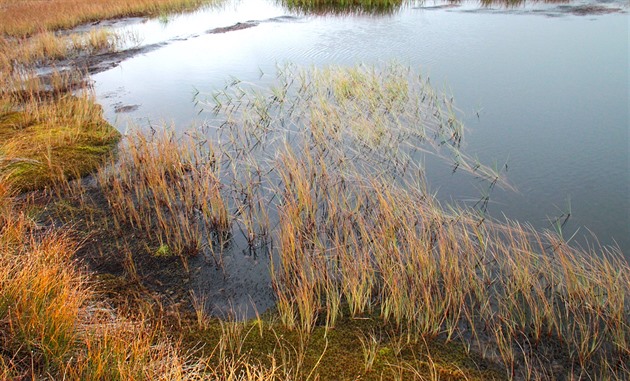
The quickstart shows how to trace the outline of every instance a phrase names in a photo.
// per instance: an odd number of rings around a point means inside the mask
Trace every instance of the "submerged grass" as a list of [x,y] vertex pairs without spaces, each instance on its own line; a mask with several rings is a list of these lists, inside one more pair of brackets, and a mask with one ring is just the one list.
[[[268,175],[260,181],[268,192],[267,214],[277,215],[278,222],[273,230],[274,258],[271,262],[278,311],[283,324],[307,335],[320,325],[333,328],[341,317],[344,304],[353,318],[378,313],[383,321],[394,324],[412,342],[439,337],[449,342],[455,341],[504,364],[507,378],[599,377],[621,379],[628,375],[630,319],[628,265],[617,250],[604,248],[599,251],[572,248],[551,232],[539,232],[512,222],[485,221],[465,211],[445,212],[428,193],[422,179],[421,152],[431,151],[486,181],[489,186],[508,185],[492,170],[474,164],[459,150],[464,130],[454,116],[452,103],[434,92],[425,80],[395,64],[380,72],[370,67],[307,69],[286,68],[279,72],[279,84],[265,94],[236,83],[233,90],[213,95],[215,112],[226,119],[217,131],[228,167],[248,163],[247,170]],[[364,337],[363,350],[367,369],[374,358],[370,338]],[[239,182],[236,175],[227,182]]]

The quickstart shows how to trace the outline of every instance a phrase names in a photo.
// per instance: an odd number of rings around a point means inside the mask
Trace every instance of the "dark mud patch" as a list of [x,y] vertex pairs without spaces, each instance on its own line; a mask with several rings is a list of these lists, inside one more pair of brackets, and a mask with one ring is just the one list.
[[294,16],[284,15],[285,16],[280,16],[262,20],[249,20],[245,22],[239,22],[235,24],[229,26],[216,28],[206,31],[207,34],[219,34],[242,30],[247,29],[258,26],[262,23],[283,22],[297,21],[299,18]]
[[424,6],[414,7],[414,9],[425,10],[440,10],[457,8],[461,6],[460,4],[456,3],[451,3],[447,4],[431,6]]
[[627,12],[621,7],[619,7],[620,3],[615,1],[608,2],[598,2],[598,4],[578,4],[576,5],[566,4],[554,6],[550,6],[543,4],[539,8],[535,7],[527,7],[523,8],[519,7],[511,8],[497,8],[485,7],[473,9],[467,9],[455,10],[466,13],[496,14],[509,15],[540,15],[548,17],[579,16],[594,16],[612,14],[622,14]]
[[218,34],[230,32],[235,31],[242,30],[254,27],[260,24],[258,23],[260,22],[249,21],[243,23],[239,22],[233,25],[225,27],[220,27],[212,29],[211,29],[205,32],[208,34]]
[[78,58],[70,61],[69,64],[77,68],[86,68],[89,74],[95,74],[116,67],[125,60],[135,56],[153,51],[167,45],[167,43],[156,43],[158,44],[153,44],[129,49],[117,52],[111,52],[88,56]]
[[220,267],[208,250],[183,258],[177,255],[160,255],[161,244],[149,238],[132,226],[116,226],[109,208],[107,199],[93,177],[88,177],[75,182],[83,188],[72,195],[41,197],[42,212],[38,222],[44,227],[53,227],[71,230],[77,241],[82,243],[76,255],[77,259],[97,281],[96,289],[116,305],[131,306],[139,300],[156,301],[168,308],[172,307],[189,311],[194,311],[193,297],[203,301],[208,315],[224,318],[248,319],[266,311],[276,305],[270,279],[269,254],[256,254],[234,249],[237,245],[225,248]]
[[131,105],[124,105],[119,103],[114,105],[114,112],[117,113],[127,113],[135,111],[139,109],[140,105],[135,104]]
[[205,301],[205,308],[212,316],[225,317],[229,316],[238,319],[249,319],[274,307],[275,299],[270,277],[269,254],[256,255],[238,250],[227,249],[223,255],[221,267],[214,266],[212,258],[208,255],[200,255],[190,259],[189,265],[193,271],[191,286],[193,293]]
[[69,80],[67,85],[70,90],[80,87],[87,82],[87,78],[82,74],[86,73],[92,75],[117,67],[120,63],[129,58],[156,50],[168,44],[166,43],[155,44],[119,51],[88,55],[82,55],[52,62],[46,65],[37,68],[37,74],[44,84],[53,83],[59,74],[66,75]]

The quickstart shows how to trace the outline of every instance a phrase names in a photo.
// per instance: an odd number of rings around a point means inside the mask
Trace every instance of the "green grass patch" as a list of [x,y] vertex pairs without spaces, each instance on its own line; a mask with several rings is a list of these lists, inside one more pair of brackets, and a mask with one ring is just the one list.
[[184,344],[193,348],[203,348],[199,354],[203,357],[213,353],[210,361],[229,363],[231,358],[256,362],[266,368],[277,368],[283,374],[299,379],[340,380],[414,380],[429,379],[452,380],[505,380],[504,371],[501,367],[466,351],[462,345],[441,340],[408,341],[405,333],[390,325],[384,324],[378,316],[358,318],[344,317],[333,330],[322,326],[316,327],[310,335],[304,336],[296,330],[290,330],[276,321],[278,317],[273,313],[248,322],[227,322],[214,319],[205,321],[203,328],[192,322],[184,330]]
[[21,192],[48,187],[57,182],[82,177],[96,170],[112,152],[120,138],[120,134],[102,118],[100,107],[89,100],[70,96],[64,96],[58,99],[40,104],[13,108],[0,115],[0,174],[5,176],[10,184]]

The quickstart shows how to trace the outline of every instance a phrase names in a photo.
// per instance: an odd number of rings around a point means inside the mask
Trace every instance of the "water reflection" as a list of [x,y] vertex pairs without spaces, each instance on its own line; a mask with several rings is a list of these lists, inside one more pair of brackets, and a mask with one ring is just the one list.
[[[571,0],[479,0],[479,4],[484,7],[499,6],[506,7],[506,8],[518,6],[522,6],[530,4],[558,4],[569,3]],[[452,0],[451,3],[461,3],[461,1]]]
[[288,11],[301,14],[312,15],[385,15],[394,13],[405,3],[401,0],[303,0],[280,0],[279,5],[284,6]]
[[[390,15],[405,7],[428,9],[442,9],[459,7],[465,5],[486,8],[496,7],[506,9],[544,4],[567,4],[571,2],[570,0],[480,0],[477,2],[468,2],[461,0],[431,1],[416,0],[278,0],[277,4],[294,13],[306,15]],[[578,7],[585,12],[599,13],[607,8],[599,6],[590,6],[586,7]]]

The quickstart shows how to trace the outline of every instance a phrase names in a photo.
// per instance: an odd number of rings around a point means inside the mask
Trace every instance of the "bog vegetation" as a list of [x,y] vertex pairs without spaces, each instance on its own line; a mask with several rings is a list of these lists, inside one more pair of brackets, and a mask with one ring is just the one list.
[[[29,49],[54,34],[50,30],[108,17],[154,13],[200,5],[192,2],[162,3],[52,1],[23,10],[24,2],[2,2],[3,29],[0,106],[0,379],[327,380],[627,379],[630,374],[630,267],[616,248],[574,248],[554,232],[539,232],[515,222],[490,220],[481,209],[459,209],[438,204],[424,178],[423,158],[431,154],[478,178],[489,188],[510,186],[499,173],[466,156],[461,147],[465,135],[450,98],[434,90],[428,79],[403,66],[302,68],[289,65],[279,69],[273,86],[264,89],[236,80],[222,90],[198,100],[212,118],[206,126],[178,135],[166,127],[161,131],[136,131],[122,137],[104,121],[80,74],[56,74],[44,80],[29,75],[29,67],[54,56],[51,46]],[[207,265],[219,268],[238,242],[269,264],[269,279],[276,301],[276,308],[250,321],[212,318],[207,314],[208,296],[190,291],[187,279],[195,275],[188,262],[201,255],[210,259]],[[179,290],[177,299],[158,286],[162,281]],[[35,24],[36,7],[46,7],[46,17]],[[25,53],[10,50],[18,40]],[[9,16],[22,8],[22,17]],[[94,172],[90,180],[76,180]]]

